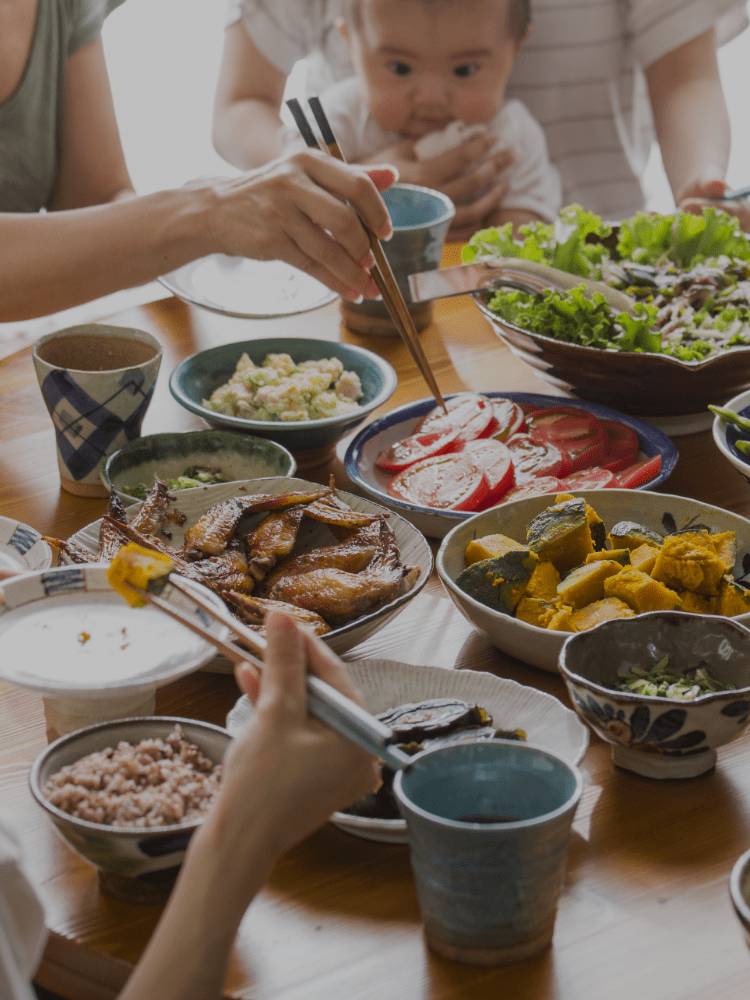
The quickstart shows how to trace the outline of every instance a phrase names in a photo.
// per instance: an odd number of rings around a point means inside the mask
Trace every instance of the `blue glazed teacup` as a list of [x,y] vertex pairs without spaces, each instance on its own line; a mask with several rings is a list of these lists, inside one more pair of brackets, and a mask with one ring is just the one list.
[[418,755],[409,768],[396,774],[393,789],[407,825],[411,859],[427,943],[436,952],[450,959],[475,965],[494,966],[523,960],[546,948],[552,939],[558,898],[563,881],[572,820],[584,784],[579,770],[553,753],[533,745],[513,741],[490,740],[444,747]]
[[104,458],[128,442],[140,437],[142,422],[152,397],[162,355],[161,345],[152,335],[139,330],[93,323],[66,328],[42,337],[33,344],[32,356],[43,398],[55,427],[58,463],[62,488],[76,495],[94,497],[108,496],[109,492],[100,479],[100,467]]
[[[408,282],[409,274],[434,270],[439,267],[446,235],[455,212],[453,201],[439,191],[415,185],[396,184],[382,194],[391,218],[394,232],[391,240],[383,243],[383,250],[404,298],[417,331],[424,329],[432,320],[433,302],[412,303]],[[376,300],[366,300],[358,304],[342,301],[342,312],[345,324],[350,329],[358,333],[380,335],[398,335],[384,302]]]

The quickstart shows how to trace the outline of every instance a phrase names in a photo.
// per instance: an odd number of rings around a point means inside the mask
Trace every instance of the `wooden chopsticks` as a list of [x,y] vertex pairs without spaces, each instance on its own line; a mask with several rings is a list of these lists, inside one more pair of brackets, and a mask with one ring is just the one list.
[[[372,251],[376,261],[371,273],[395,326],[409,350],[414,361],[439,405],[447,412],[446,406],[428,360],[423,349],[409,311],[378,237],[369,227],[365,225]],[[308,101],[319,128],[328,153],[342,162],[346,162],[318,97],[313,95]],[[321,148],[298,100],[293,98],[286,102],[303,139],[308,147]]]

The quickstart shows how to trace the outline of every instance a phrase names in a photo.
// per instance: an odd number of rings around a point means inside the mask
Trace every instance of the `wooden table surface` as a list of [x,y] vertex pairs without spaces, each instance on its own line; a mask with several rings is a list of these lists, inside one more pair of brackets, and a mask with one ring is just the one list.
[[[552,948],[532,960],[491,971],[454,964],[431,954],[424,944],[406,847],[368,843],[327,826],[280,859],[268,883],[248,911],[237,938],[225,990],[228,998],[448,1000],[506,997],[515,1000],[590,1000],[643,997],[653,1000],[746,1000],[750,962],[728,895],[728,877],[734,861],[750,844],[750,741],[747,736],[720,750],[717,768],[708,775],[682,782],[655,782],[612,767],[609,747],[594,736],[582,766],[585,788],[574,822],[574,835]],[[116,902],[99,893],[95,871],[60,842],[26,787],[29,765],[46,743],[41,697],[17,688],[0,687],[0,806],[15,815],[47,913],[50,938],[36,982],[72,1000],[103,1000],[114,997],[141,953],[161,910]],[[337,304],[301,316],[251,321],[219,316],[169,299],[116,315],[115,322],[148,330],[164,343],[163,367],[142,432],[194,429],[203,424],[176,404],[168,392],[168,374],[183,357],[217,344],[267,335],[310,336],[359,343],[386,356],[399,373],[399,385],[386,410],[429,394],[400,340],[356,337],[341,327]],[[60,490],[52,428],[27,349],[0,361],[0,514],[21,520],[47,534],[65,537],[102,515],[105,501],[76,498]],[[470,628],[433,579],[403,613],[346,657],[381,657],[448,668],[485,670],[547,691],[569,704],[561,679],[506,657]],[[433,323],[421,336],[442,390],[552,391],[502,345],[467,297],[438,302]],[[680,460],[662,491],[689,496],[750,516],[750,488],[714,447],[709,432],[676,438]],[[158,691],[157,711],[222,723],[239,695],[232,677],[199,671]],[[334,462],[304,474],[323,483],[332,470],[340,487],[350,487],[340,461],[346,441]],[[443,263],[457,263],[457,247],[450,246]]]

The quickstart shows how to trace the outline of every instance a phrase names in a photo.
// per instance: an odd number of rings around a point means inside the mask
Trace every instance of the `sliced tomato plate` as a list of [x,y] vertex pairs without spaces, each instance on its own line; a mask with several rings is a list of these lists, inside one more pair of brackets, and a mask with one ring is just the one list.
[[521,432],[525,429],[525,414],[520,405],[507,398],[493,399],[493,406],[495,417],[498,422],[498,428],[492,433],[493,437],[503,442],[516,433]]
[[553,494],[567,492],[563,482],[555,477],[547,476],[532,479],[510,490],[504,497],[502,502],[510,502],[517,499],[546,494]]
[[520,485],[530,479],[543,476],[554,476],[562,479],[571,472],[571,463],[567,452],[559,448],[551,442],[526,434],[515,434],[506,444],[512,455],[516,483]]
[[[395,442],[418,433],[416,428],[437,406],[431,397],[398,408],[365,426],[351,441],[345,455],[346,473],[363,494],[404,516],[422,532],[431,537],[443,537],[456,523],[471,516],[470,512],[429,509],[420,504],[400,499],[388,493],[387,485],[393,474],[376,466],[375,461],[380,453]],[[636,461],[640,462],[660,455],[662,460],[659,474],[636,489],[652,489],[661,485],[671,473],[677,458],[677,450],[667,436],[644,421],[600,405],[562,396],[496,391],[481,393],[494,404],[507,399],[516,404],[524,411],[563,406],[588,411],[603,421],[611,420],[619,422],[636,432],[639,448]],[[445,395],[448,403],[457,396]],[[509,493],[499,501],[505,503]],[[456,394],[465,398],[467,393]]]
[[608,440],[607,454],[605,461],[601,463],[602,467],[615,473],[633,464],[638,460],[639,448],[638,436],[634,429],[621,421],[602,420]]

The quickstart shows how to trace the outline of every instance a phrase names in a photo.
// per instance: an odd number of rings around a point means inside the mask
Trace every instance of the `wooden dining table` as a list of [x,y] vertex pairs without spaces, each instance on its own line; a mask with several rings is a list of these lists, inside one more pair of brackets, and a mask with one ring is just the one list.
[[[729,899],[729,873],[737,857],[750,846],[750,736],[720,749],[715,770],[696,779],[654,781],[614,767],[608,746],[593,734],[581,767],[586,786],[574,819],[572,844],[551,947],[533,959],[492,970],[454,963],[430,953],[424,941],[407,847],[358,839],[328,824],[282,857],[246,914],[237,935],[224,990],[225,997],[261,1000],[477,1000],[481,998],[588,1000],[641,997],[650,1000],[746,1000],[750,986],[750,957]],[[119,902],[100,892],[96,871],[58,838],[28,789],[29,766],[47,742],[40,694],[0,683],[0,808],[9,811],[20,829],[30,871],[43,900],[50,934],[35,982],[70,1000],[107,1000],[117,995],[149,939],[163,907]],[[107,317],[107,322],[147,330],[164,344],[162,369],[142,433],[188,430],[205,426],[170,397],[168,375],[184,357],[219,344],[275,335],[309,337],[360,344],[388,359],[399,375],[393,398],[371,417],[430,394],[398,337],[360,337],[343,328],[337,302],[304,314],[268,319],[236,319],[168,298]],[[103,515],[106,502],[69,495],[60,488],[52,425],[39,392],[28,347],[0,361],[0,512],[55,537],[66,537]],[[456,670],[486,671],[549,693],[570,705],[561,677],[526,665],[497,650],[458,613],[435,577],[388,625],[346,654],[345,659],[379,658]],[[468,296],[436,302],[433,322],[420,336],[442,391],[518,391],[557,394],[500,341]],[[750,486],[715,448],[709,430],[674,438],[680,457],[662,492],[688,496],[750,517]],[[157,712],[223,724],[239,695],[233,676],[200,670],[157,691]],[[341,460],[351,436],[340,443],[335,459],[302,475],[352,490]],[[447,246],[443,264],[459,262],[458,246]]]

